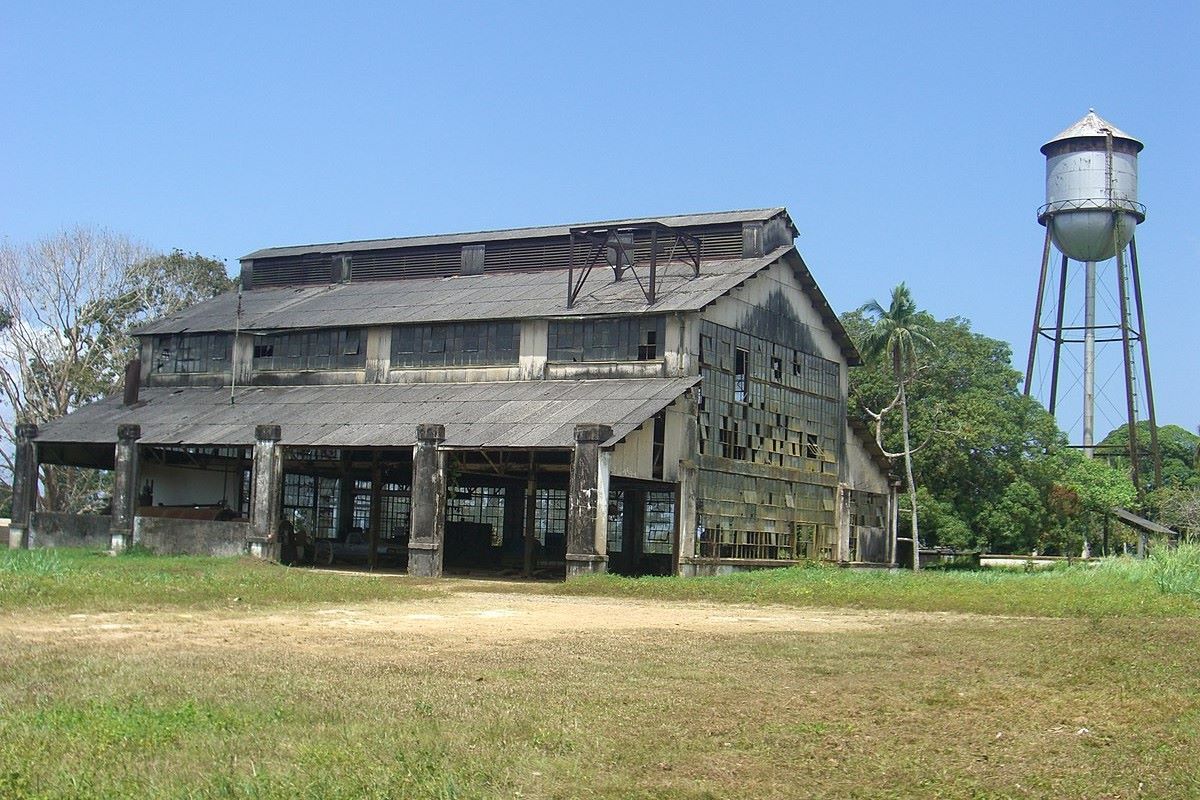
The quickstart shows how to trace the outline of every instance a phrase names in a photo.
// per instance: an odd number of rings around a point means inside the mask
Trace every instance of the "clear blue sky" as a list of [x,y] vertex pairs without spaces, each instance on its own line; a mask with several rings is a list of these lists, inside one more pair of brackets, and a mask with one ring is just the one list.
[[[1198,424],[1196,282],[1200,243],[1196,197],[1200,192],[1200,3],[1190,2],[801,4],[797,3],[412,4],[256,3],[7,3],[0,12],[0,234],[21,243],[75,224],[100,225],[165,249],[176,247],[226,259],[232,272],[240,255],[265,246],[767,206],[786,205],[802,233],[797,244],[836,310],[852,309],[905,279],[921,305],[940,317],[965,315],[981,333],[1010,341],[1024,369],[1043,231],[1034,219],[1044,194],[1042,143],[1092,108],[1147,144],[1141,158],[1141,198],[1150,212],[1138,234],[1160,423]],[[1120,394],[1097,412],[1100,434],[1120,421]],[[1074,408],[1059,416],[1068,429],[1079,422]],[[1100,385],[1120,390],[1104,369]]]

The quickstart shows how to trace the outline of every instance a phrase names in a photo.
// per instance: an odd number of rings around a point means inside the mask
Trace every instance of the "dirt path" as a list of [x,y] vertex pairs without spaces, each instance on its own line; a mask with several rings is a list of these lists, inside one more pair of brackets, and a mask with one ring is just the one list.
[[318,605],[263,612],[227,610],[44,614],[0,618],[0,638],[11,638],[31,644],[68,641],[171,648],[185,645],[191,647],[256,648],[268,645],[314,649],[336,648],[359,641],[419,642],[432,649],[545,639],[586,632],[621,633],[655,630],[709,633],[740,633],[778,631],[823,633],[888,627],[918,618],[954,616],[696,603],[664,603],[644,600],[533,595],[469,586],[442,597],[406,602],[376,602],[340,605]]

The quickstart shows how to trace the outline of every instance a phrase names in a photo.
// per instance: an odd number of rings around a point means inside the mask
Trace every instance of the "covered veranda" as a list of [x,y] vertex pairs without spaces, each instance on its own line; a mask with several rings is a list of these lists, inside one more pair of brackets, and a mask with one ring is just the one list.
[[[695,379],[612,379],[583,381],[282,387],[147,389],[130,405],[114,396],[39,429],[24,425],[20,433],[12,540],[19,547],[105,542],[116,551],[135,544],[157,552],[249,553],[290,563],[345,564],[428,575],[457,572],[555,577],[609,569],[625,574],[670,574],[678,568],[680,533],[694,527],[694,513],[680,507],[680,466],[662,472],[665,447],[643,448],[644,435],[671,405],[687,406]],[[36,512],[36,475],[40,463],[113,470],[111,515],[73,518]]]

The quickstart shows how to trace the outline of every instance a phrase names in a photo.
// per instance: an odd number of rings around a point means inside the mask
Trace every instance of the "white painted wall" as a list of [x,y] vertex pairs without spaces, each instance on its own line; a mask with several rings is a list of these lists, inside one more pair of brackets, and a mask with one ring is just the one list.
[[211,505],[220,503],[223,499],[228,506],[236,511],[238,507],[238,494],[241,478],[237,468],[230,468],[227,472],[143,463],[140,469],[140,482],[137,488],[139,493],[147,481],[153,481],[153,505]]

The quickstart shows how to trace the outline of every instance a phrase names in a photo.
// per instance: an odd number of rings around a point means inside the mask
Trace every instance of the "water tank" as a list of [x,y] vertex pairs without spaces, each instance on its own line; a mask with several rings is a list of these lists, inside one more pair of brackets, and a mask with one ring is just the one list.
[[1088,114],[1042,146],[1041,151],[1046,157],[1046,204],[1039,210],[1038,219],[1044,225],[1049,225],[1053,240],[1060,252],[1077,261],[1101,261],[1111,258],[1128,244],[1134,233],[1135,226],[1145,219],[1145,208],[1137,202],[1137,155],[1144,145],[1089,110]]

